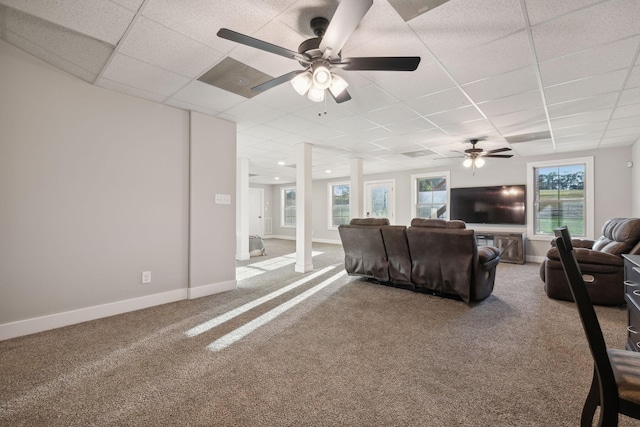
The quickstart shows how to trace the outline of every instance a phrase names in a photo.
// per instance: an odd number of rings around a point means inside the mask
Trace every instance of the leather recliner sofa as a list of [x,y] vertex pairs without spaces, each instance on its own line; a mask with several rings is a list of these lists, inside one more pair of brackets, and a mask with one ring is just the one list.
[[[595,240],[573,238],[572,242],[574,253],[582,274],[593,277],[593,281],[586,281],[586,287],[593,304],[604,305],[621,305],[625,303],[624,292],[624,263],[621,254],[640,254],[640,218],[612,218],[605,222],[602,228],[602,236]],[[545,291],[550,298],[561,300],[573,301],[572,294],[559,258],[558,252],[553,240],[549,249],[540,267],[539,274],[544,283]]]
[[350,224],[338,226],[345,253],[345,269],[349,275],[362,276],[385,284],[413,289],[417,291],[448,296],[456,296],[466,302],[482,300],[491,294],[495,279],[495,269],[500,260],[500,250],[492,246],[477,246],[474,230],[466,229],[466,224],[461,221],[448,221],[437,219],[413,219],[410,227],[389,225],[388,219],[361,218],[351,220]]

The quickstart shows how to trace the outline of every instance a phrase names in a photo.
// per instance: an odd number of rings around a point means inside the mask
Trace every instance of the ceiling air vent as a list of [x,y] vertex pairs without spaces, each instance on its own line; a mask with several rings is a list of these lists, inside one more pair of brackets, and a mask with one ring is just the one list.
[[413,158],[422,157],[430,155],[437,154],[430,150],[424,149],[426,150],[422,150],[410,152],[401,153],[402,155]]
[[536,140],[547,139],[551,138],[551,134],[550,131],[543,131],[539,132],[535,132],[526,134],[514,135],[505,137],[506,141],[510,143],[517,143],[528,142]]
[[227,57],[204,74],[198,80],[211,85],[247,98],[251,98],[260,93],[251,89],[251,88],[268,81],[272,79],[272,77],[234,59]]
[[402,18],[406,22],[431,10],[449,1],[450,0],[388,0],[391,5]]

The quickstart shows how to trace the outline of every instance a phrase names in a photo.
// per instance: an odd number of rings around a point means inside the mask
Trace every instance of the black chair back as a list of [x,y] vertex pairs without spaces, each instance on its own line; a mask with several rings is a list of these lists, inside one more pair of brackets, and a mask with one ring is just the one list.
[[556,245],[564,271],[570,286],[571,292],[575,301],[594,362],[594,368],[599,384],[599,402],[601,409],[599,425],[606,426],[617,425],[619,402],[618,390],[604,338],[595,310],[588,293],[578,264],[574,253],[569,230],[564,226],[555,229]]

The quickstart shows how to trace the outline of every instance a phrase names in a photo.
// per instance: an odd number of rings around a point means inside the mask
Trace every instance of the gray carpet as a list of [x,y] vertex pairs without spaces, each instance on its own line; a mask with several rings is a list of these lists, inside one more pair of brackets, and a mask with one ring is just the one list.
[[[222,426],[576,426],[591,377],[592,363],[574,304],[547,299],[537,274],[538,264],[499,264],[494,293],[487,299],[470,307],[462,302],[379,285],[344,275],[331,282],[325,282],[342,270],[343,251],[338,245],[314,244],[314,272],[336,265],[321,275],[209,329],[201,326],[198,335],[192,329],[311,275],[294,273],[292,260],[277,263],[278,257],[295,251],[294,241],[266,240],[268,255],[237,263],[243,278],[237,290],[190,301],[184,301],[0,342],[0,426],[98,426],[121,425]],[[626,310],[599,306],[597,310],[609,347],[624,348]],[[272,320],[245,335],[240,333],[265,317]],[[622,417],[620,426],[640,425],[638,421]],[[278,315],[273,312],[284,305],[292,306]]]

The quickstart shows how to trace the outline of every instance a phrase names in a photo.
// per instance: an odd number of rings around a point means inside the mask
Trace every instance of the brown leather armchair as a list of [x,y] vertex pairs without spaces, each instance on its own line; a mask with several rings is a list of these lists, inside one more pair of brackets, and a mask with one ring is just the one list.
[[[625,303],[624,294],[624,266],[622,254],[640,254],[640,218],[614,218],[606,221],[602,228],[602,236],[595,240],[573,238],[572,243],[576,259],[583,275],[588,275],[589,281],[585,283],[593,304],[604,305],[620,305]],[[552,245],[540,267],[539,274],[544,283],[544,290],[550,298],[569,301],[573,301],[572,294],[561,264],[559,254],[553,240]]]

